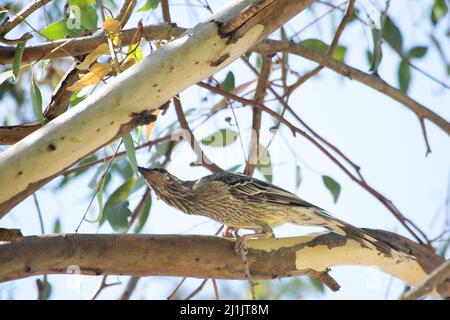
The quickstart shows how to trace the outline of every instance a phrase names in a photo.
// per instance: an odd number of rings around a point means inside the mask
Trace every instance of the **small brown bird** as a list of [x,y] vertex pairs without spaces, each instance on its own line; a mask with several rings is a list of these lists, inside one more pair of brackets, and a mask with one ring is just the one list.
[[246,234],[239,238],[236,247],[238,253],[246,240],[252,238],[264,238],[273,236],[273,227],[286,222],[305,226],[318,226],[326,228],[336,233],[350,238],[359,242],[364,246],[375,249],[384,254],[402,260],[403,254],[388,244],[365,231],[333,217],[324,210],[301,199],[297,196],[283,189],[252,177],[227,172],[209,175],[194,181],[183,181],[172,175],[166,170],[161,168],[149,169],[138,167],[139,171],[145,178],[148,184],[154,191],[159,199],[187,214],[206,216],[221,223],[226,226],[225,236],[237,235],[237,230],[242,229],[254,230],[255,234]]

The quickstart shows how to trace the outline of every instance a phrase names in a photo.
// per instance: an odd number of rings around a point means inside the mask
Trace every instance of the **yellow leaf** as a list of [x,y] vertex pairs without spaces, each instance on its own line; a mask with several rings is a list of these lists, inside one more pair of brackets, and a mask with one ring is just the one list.
[[90,68],[90,72],[84,75],[77,81],[72,85],[67,88],[70,91],[78,91],[87,86],[99,83],[103,78],[105,75],[112,71],[111,64],[97,63]]
[[[146,142],[148,142],[152,131],[156,122],[156,121],[149,123],[146,127],[145,136]],[[161,110],[159,109],[155,109],[152,113],[153,115],[158,116]]]
[[102,28],[105,32],[110,33],[118,33],[120,30],[120,21],[119,21],[115,19],[107,19],[103,22],[102,27]]
[[90,53],[86,56],[83,62],[76,66],[77,69],[82,70],[88,70],[90,65],[95,61],[102,55],[107,54],[109,53],[109,49],[108,44],[104,43],[102,43]]
[[106,20],[105,20],[102,26],[103,29],[106,33],[109,39],[111,39],[115,47],[119,47],[121,46],[121,42],[120,21],[113,19],[108,19]]

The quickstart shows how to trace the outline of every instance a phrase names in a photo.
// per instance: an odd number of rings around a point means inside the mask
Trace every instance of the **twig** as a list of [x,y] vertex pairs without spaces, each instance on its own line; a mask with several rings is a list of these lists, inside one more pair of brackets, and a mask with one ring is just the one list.
[[82,218],[79,223],[76,229],[75,228],[75,233],[78,233],[78,231],[88,212],[96,196],[99,191],[104,179],[105,179],[106,175],[108,172],[117,153],[123,141],[123,139],[121,139],[113,155],[110,159],[100,179],[95,192],[88,205],[88,206],[85,211]]
[[[261,123],[262,110],[257,108],[253,108],[252,127],[252,132],[250,141],[249,156],[248,161],[244,170],[244,174],[252,176],[258,162],[259,158],[260,133]],[[262,63],[261,72],[260,72],[256,89],[254,99],[259,103],[263,103],[266,93],[266,89],[268,81],[270,76],[272,63],[271,62],[271,57],[267,56],[263,56]]]
[[122,5],[119,11],[119,13],[116,17],[117,20],[120,21],[121,28],[123,28],[130,18],[134,8],[135,8],[137,1],[135,0],[124,0]]
[[0,35],[3,36],[13,29],[19,24],[24,21],[24,19],[34,12],[35,11],[46,4],[52,0],[36,0],[38,1],[34,1],[20,11],[16,14],[15,14],[13,18],[6,22],[1,25],[0,26]]
[[184,277],[178,284],[175,288],[167,298],[167,300],[173,300],[175,299],[178,292],[181,286],[186,280],[188,278]]
[[416,288],[409,291],[400,299],[405,300],[414,300],[419,298],[425,295],[431,291],[435,288],[439,288],[440,285],[447,282],[450,286],[450,260],[443,263],[424,279]]
[[197,158],[194,164],[196,165],[200,165],[208,169],[214,173],[220,173],[224,171],[216,164],[209,159],[201,148],[188,124],[188,123],[184,114],[179,96],[175,96],[173,100],[176,112],[181,128],[187,132],[190,136],[183,134],[183,138],[188,142],[192,149],[196,154]]
[[[337,29],[334,37],[330,46],[327,51],[327,55],[331,57],[336,49],[341,35],[346,25],[353,13],[354,1],[356,0],[348,0],[348,4],[343,17]],[[306,74],[302,77],[295,83],[288,87],[285,91],[285,96],[289,96],[292,92],[302,84],[312,77],[320,72],[325,66],[319,65],[311,71]]]
[[126,287],[126,288],[120,297],[120,300],[129,300],[132,294],[136,288],[139,280],[140,280],[141,277],[137,276],[132,276],[134,277],[131,277]]
[[383,80],[376,76],[366,73],[318,52],[297,44],[287,41],[283,41],[265,40],[255,47],[255,51],[260,53],[289,52],[303,57],[316,62],[345,76],[351,79],[362,83],[388,96],[402,104],[411,110],[420,118],[424,118],[429,120],[435,124],[448,134],[450,134],[450,123],[434,112],[408,96],[398,89],[391,86]]
[[168,0],[162,0],[160,1],[162,10],[163,18],[164,22],[168,23],[169,24],[171,23],[171,19],[169,5]]
[[215,300],[220,300],[219,293],[219,291],[216,279],[211,279],[213,286],[215,298]]
[[[113,155],[96,160],[67,170],[60,173],[66,177],[74,173],[84,170],[97,164],[105,162],[115,157],[116,158],[126,155],[128,153],[125,151],[121,151],[123,152],[118,152],[115,156]],[[147,147],[151,147],[154,145],[170,140],[171,136],[170,135],[156,139],[135,147],[136,150],[141,149]]]
[[203,279],[201,283],[192,293],[187,296],[184,300],[189,300],[196,296],[197,294],[201,292],[201,291],[205,285],[206,283],[209,279]]
[[106,288],[117,285],[121,284],[121,282],[117,282],[111,283],[110,284],[106,283],[106,281],[108,277],[106,274],[105,276],[103,276],[102,280],[99,287],[94,294],[91,299],[92,300],[96,300],[101,292]]
[[419,118],[419,123],[420,121],[421,128],[423,135],[426,147],[426,152],[425,156],[428,156],[432,151],[430,146],[426,129],[425,123],[423,118]]
[[142,212],[149,198],[151,193],[149,187],[146,187],[146,189],[140,201],[133,211],[128,225],[129,229]]

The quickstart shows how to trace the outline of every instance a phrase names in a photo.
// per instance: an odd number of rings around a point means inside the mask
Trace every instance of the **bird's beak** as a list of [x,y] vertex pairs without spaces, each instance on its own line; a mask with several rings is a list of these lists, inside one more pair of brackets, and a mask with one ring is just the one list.
[[138,171],[144,176],[150,172],[152,170],[143,167],[139,167],[138,165]]

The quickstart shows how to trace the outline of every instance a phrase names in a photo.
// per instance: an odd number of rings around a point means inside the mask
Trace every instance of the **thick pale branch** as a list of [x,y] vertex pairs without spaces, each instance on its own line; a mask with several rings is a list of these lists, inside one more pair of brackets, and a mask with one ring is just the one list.
[[[226,239],[209,236],[151,235],[112,235],[90,234],[68,234],[64,235],[35,236],[26,237],[19,241],[0,245],[0,281],[5,281],[43,274],[62,274],[79,270],[81,274],[94,275],[173,276],[225,279],[245,279],[244,270],[239,257],[234,254],[234,242]],[[362,246],[357,242],[345,238],[334,233],[321,233],[297,237],[248,240],[248,261],[253,280],[270,279],[304,275],[318,276],[332,266],[345,265],[359,265],[376,267],[385,272],[402,279],[414,287],[428,275],[412,254],[411,259],[400,263],[375,251]]]
[[51,178],[80,159],[109,142],[127,133],[133,128],[153,120],[150,110],[155,109],[186,88],[222,69],[243,54],[258,41],[262,39],[280,25],[314,2],[313,0],[301,1],[276,0],[252,18],[247,19],[245,23],[231,34],[224,34],[218,29],[259,1],[231,1],[227,7],[214,15],[206,22],[200,24],[156,51],[122,73],[85,100],[0,154],[0,181],[10,181],[9,187],[0,190],[0,218],[14,206]]

